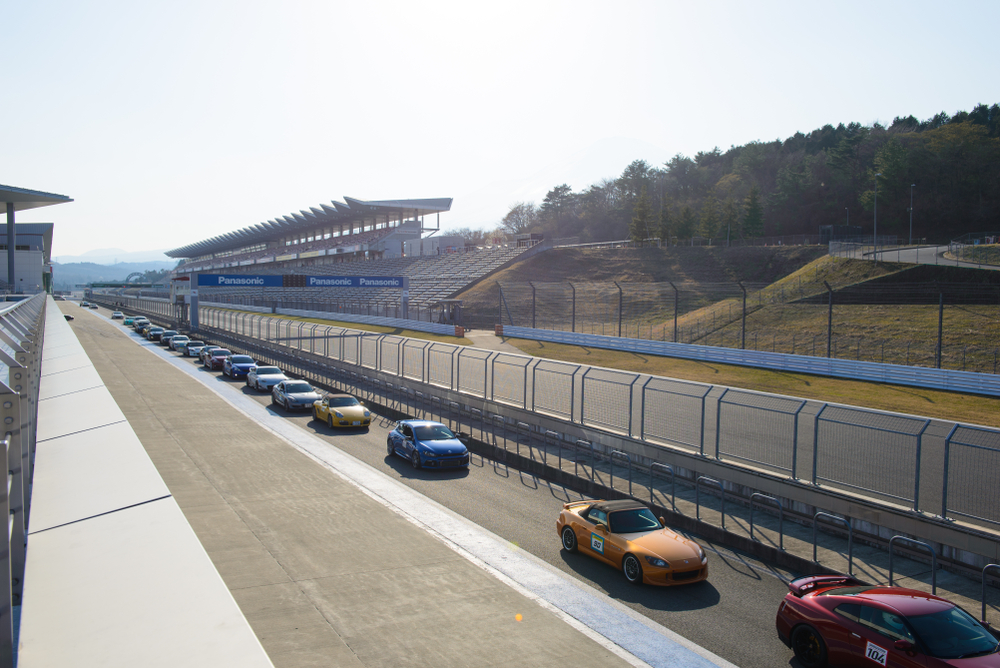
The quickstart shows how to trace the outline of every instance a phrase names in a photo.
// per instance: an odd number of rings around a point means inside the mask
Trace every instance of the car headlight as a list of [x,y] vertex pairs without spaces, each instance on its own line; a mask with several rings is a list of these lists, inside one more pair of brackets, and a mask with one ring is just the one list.
[[662,559],[657,557],[645,556],[645,559],[651,566],[663,568],[669,568],[669,563]]
[[341,412],[337,411],[334,411],[335,416],[338,418],[343,418],[344,416]]
[[703,549],[699,546],[698,547],[698,551],[700,559],[702,564],[705,564],[707,561],[707,556]]
[[367,410],[365,410],[363,414],[364,414],[364,417],[370,417],[370,412]]

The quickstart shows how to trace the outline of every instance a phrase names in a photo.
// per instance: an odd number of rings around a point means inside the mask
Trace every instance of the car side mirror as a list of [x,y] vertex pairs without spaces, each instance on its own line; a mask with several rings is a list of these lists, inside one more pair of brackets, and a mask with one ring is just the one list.
[[899,639],[894,642],[894,648],[900,651],[910,652],[914,651],[915,647],[913,643],[907,640],[903,639]]
[[608,530],[607,526],[603,523],[597,523],[595,526],[595,530],[599,532],[600,533],[605,534],[609,531]]

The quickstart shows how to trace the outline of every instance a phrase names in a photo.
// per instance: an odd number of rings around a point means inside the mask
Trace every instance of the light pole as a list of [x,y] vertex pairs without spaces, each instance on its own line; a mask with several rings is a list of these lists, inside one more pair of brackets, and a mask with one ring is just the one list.
[[913,189],[915,186],[915,184],[911,184],[911,201],[909,211],[909,229],[909,245],[912,246],[912,224],[913,202]]
[[878,183],[877,179],[883,174],[877,173],[875,176],[874,208],[874,240],[874,257],[876,265],[878,261],[877,248],[877,199]]

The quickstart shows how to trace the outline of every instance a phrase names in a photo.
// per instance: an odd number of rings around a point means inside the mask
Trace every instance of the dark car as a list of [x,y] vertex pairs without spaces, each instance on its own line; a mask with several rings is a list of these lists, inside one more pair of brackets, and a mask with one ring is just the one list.
[[180,333],[175,330],[168,330],[163,331],[160,336],[159,340],[162,345],[169,346],[170,341],[172,337],[176,336]]
[[227,358],[232,355],[232,352],[227,349],[221,348],[217,348],[211,351],[205,358],[204,365],[208,367],[212,370],[218,369],[222,369]]
[[148,340],[153,341],[159,341],[162,334],[165,330],[161,327],[149,327],[146,331],[145,335]]
[[211,352],[215,350],[221,349],[221,346],[211,345],[205,345],[199,352],[199,358],[201,363],[205,364]]
[[972,668],[1000,667],[1000,644],[993,632],[961,608],[942,598],[913,589],[866,584],[852,577],[840,575],[810,575],[793,580],[777,614],[776,627],[780,639],[792,648],[798,661],[806,668],[817,668],[828,665],[876,665],[911,668],[942,668],[960,666]]
[[245,378],[250,370],[255,367],[256,363],[253,358],[247,355],[232,355],[225,359],[223,366],[223,374],[232,378]]
[[395,429],[390,432],[387,438],[387,449],[389,455],[397,454],[409,460],[414,468],[428,467],[435,468],[467,468],[469,464],[469,454],[467,448],[449,428],[441,423],[422,420],[403,420],[398,423]]
[[272,404],[280,405],[286,410],[311,410],[315,402],[321,399],[320,395],[308,382],[301,380],[287,380],[278,383],[272,389]]

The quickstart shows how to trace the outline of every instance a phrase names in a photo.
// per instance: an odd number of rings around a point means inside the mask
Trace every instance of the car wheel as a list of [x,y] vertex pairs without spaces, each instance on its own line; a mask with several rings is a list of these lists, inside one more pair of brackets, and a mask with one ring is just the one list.
[[410,460],[411,464],[414,469],[420,469],[422,465],[419,454],[415,449],[411,454]]
[[561,533],[562,545],[565,550],[572,553],[577,551],[577,539],[574,531],[569,525],[563,528]]
[[333,419],[332,414],[328,414],[328,425],[330,429],[334,429],[334,423]]
[[802,625],[795,629],[792,635],[792,647],[796,658],[806,668],[824,668],[827,664],[827,649],[821,636],[812,626]]
[[387,438],[387,451],[389,456],[393,456],[395,453],[395,449],[391,438]]
[[637,557],[632,554],[628,554],[623,558],[622,565],[622,569],[625,576],[629,583],[634,584],[641,584],[642,580],[642,567]]

